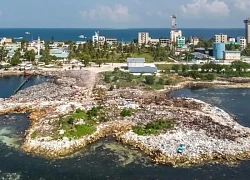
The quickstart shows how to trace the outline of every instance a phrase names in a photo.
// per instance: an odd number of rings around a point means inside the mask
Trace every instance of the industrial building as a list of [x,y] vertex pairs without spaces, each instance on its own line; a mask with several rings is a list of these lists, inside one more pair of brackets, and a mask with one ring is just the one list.
[[223,59],[226,60],[230,60],[234,61],[241,60],[241,52],[239,51],[224,51],[223,54]]
[[145,63],[145,58],[127,58],[127,63],[128,69],[130,73],[136,73],[134,74],[138,73],[142,74],[144,73],[148,73],[152,74],[153,73],[157,73],[158,69],[157,68],[154,64],[151,64]]
[[203,54],[205,54],[205,48],[195,48],[194,51],[195,52]]
[[245,20],[244,19],[245,27],[245,33],[246,43],[249,44],[250,42],[250,18],[249,18]]
[[226,34],[220,33],[219,35],[215,35],[215,42],[220,43],[225,43],[226,45],[228,37]]
[[224,56],[223,56],[225,49],[225,43],[220,43],[217,42],[213,43],[213,57],[214,55],[215,59],[220,60],[224,59]]

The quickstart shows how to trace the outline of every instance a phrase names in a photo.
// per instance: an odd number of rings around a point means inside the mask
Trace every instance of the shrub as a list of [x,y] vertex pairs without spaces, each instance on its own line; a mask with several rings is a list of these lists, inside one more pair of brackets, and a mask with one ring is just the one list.
[[163,130],[170,129],[174,127],[174,122],[175,124],[174,120],[159,120],[155,122],[152,122],[148,124],[145,126],[134,126],[133,129],[134,132],[139,135],[146,135],[157,134]]
[[157,83],[157,84],[164,85],[165,83],[164,79],[162,78],[160,78]]
[[123,109],[121,113],[122,116],[125,117],[133,115],[132,114],[132,109]]
[[146,84],[151,85],[153,85],[155,80],[155,77],[153,76],[146,76],[145,78]]
[[104,80],[106,83],[110,83],[110,75],[107,73],[106,72],[104,76]]

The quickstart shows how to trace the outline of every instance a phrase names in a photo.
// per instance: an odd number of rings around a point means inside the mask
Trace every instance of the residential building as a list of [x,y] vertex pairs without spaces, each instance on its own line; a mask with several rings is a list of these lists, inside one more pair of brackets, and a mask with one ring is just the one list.
[[213,43],[213,57],[214,55],[215,59],[220,60],[224,59],[223,55],[225,50],[225,44],[224,43],[220,43],[217,42]]
[[159,39],[154,39],[150,38],[149,41],[149,43],[153,45],[156,45],[161,42],[160,41]]
[[237,42],[240,46],[242,50],[246,48],[247,42],[246,38],[244,37],[237,37]]
[[225,51],[223,52],[223,56],[224,58],[222,59],[227,60],[231,60],[236,61],[237,60],[241,60],[241,52],[239,51]]
[[249,18],[245,20],[244,19],[245,27],[245,33],[246,43],[249,44],[250,42],[250,18]]
[[228,43],[235,43],[236,41],[236,39],[232,37],[229,37],[228,39]]
[[175,43],[177,39],[177,37],[182,37],[182,31],[180,30],[172,30],[170,33],[170,39],[172,43]]
[[191,42],[194,46],[198,45],[199,41],[199,38],[197,37],[192,37]]
[[225,43],[226,45],[228,37],[228,36],[224,34],[220,33],[219,35],[215,35],[215,42],[220,43]]
[[111,46],[116,46],[118,43],[117,39],[113,38],[107,38],[106,41],[107,44]]
[[138,35],[138,44],[140,45],[144,44],[148,44],[150,39],[152,38],[149,37],[149,33],[147,32],[139,32]]
[[0,42],[1,47],[2,45],[11,44],[12,43],[12,39],[10,38],[2,38]]
[[164,47],[170,44],[170,39],[164,38],[162,38],[158,41],[160,41],[160,45],[163,47]]
[[176,39],[177,47],[180,48],[184,46],[185,46],[185,37],[177,37]]

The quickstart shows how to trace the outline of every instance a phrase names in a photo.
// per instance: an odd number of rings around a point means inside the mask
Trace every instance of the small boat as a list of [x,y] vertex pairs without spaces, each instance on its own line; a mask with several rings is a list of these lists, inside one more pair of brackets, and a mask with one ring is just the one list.
[[29,32],[25,32],[26,35],[29,35],[31,33]]
[[85,38],[85,36],[84,35],[80,35],[79,38]]

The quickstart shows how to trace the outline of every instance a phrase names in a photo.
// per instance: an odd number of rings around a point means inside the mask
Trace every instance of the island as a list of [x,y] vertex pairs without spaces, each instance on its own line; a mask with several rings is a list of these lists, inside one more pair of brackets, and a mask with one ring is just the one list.
[[[0,114],[29,112],[30,125],[26,132],[22,148],[24,152],[48,158],[62,158],[79,150],[103,137],[112,135],[120,142],[141,150],[150,156],[155,163],[164,164],[175,167],[185,167],[207,163],[235,163],[250,158],[250,128],[244,127],[237,123],[234,117],[221,109],[196,99],[184,98],[171,98],[167,95],[170,91],[190,86],[213,84],[219,86],[238,87],[232,82],[218,81],[210,82],[202,81],[198,82],[187,79],[175,85],[167,85],[162,90],[157,90],[148,86],[139,85],[133,81],[150,81],[150,76],[146,77],[139,76],[131,80],[130,73],[113,66],[106,66],[98,68],[88,68],[75,70],[36,72],[50,77],[50,81],[21,90],[9,98],[0,99]],[[118,83],[122,81],[127,78],[132,82],[127,86],[122,86]],[[119,82],[114,84],[110,82]]]

